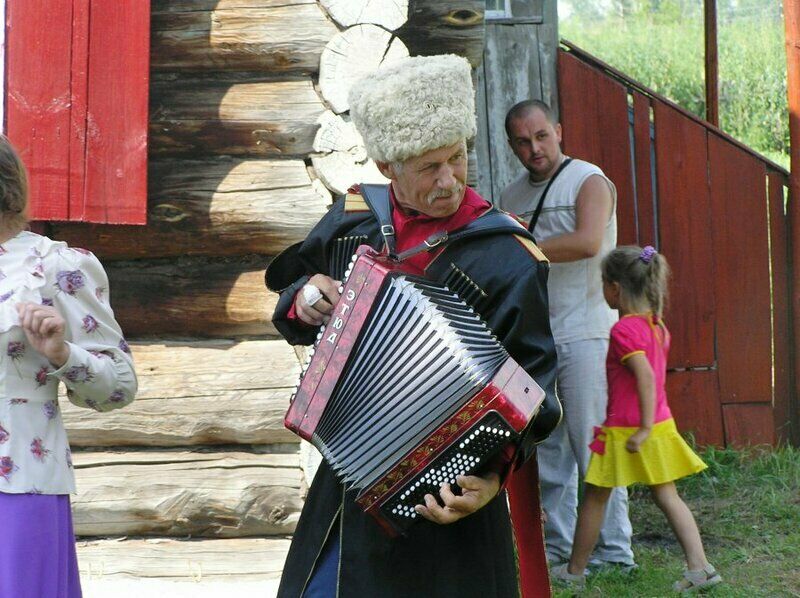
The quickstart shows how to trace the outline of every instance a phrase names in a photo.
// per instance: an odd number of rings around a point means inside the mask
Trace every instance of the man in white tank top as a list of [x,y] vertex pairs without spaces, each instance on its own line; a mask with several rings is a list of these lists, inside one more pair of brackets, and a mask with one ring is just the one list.
[[[533,232],[536,242],[552,263],[548,283],[550,320],[558,356],[557,392],[564,408],[564,421],[538,449],[543,508],[547,515],[545,530],[548,557],[552,564],[569,560],[576,523],[577,491],[588,467],[593,429],[605,420],[607,399],[605,362],[610,328],[617,319],[617,313],[608,307],[603,297],[600,263],[605,254],[616,246],[616,189],[600,168],[590,163],[565,157],[560,149],[561,129],[549,107],[541,101],[529,100],[516,105],[507,113],[506,126],[510,146],[527,171],[505,188],[498,203],[500,208],[520,216],[528,223],[539,212]],[[595,565],[612,564],[630,567],[634,564],[630,543],[632,530],[628,515],[626,488],[618,488],[613,491],[598,544],[591,562]],[[537,209],[544,193],[544,202]]]

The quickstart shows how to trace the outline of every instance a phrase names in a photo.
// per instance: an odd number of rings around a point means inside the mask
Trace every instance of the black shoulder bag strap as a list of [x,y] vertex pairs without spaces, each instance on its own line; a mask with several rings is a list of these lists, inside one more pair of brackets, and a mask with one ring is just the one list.
[[550,179],[543,192],[540,197],[539,201],[528,226],[528,231],[533,232],[540,216],[547,195],[552,185],[558,176],[572,160],[572,158],[566,158],[561,164]]
[[361,184],[359,188],[362,196],[378,222],[380,230],[386,244],[389,254],[394,254],[396,249],[395,236],[395,231],[392,222],[391,205],[388,184],[381,185],[375,184]]

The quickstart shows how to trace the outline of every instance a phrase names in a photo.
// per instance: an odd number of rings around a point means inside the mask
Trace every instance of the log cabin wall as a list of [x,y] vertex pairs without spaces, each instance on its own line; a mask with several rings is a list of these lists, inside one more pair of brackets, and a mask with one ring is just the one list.
[[264,289],[262,272],[275,254],[304,237],[335,197],[355,182],[380,180],[347,116],[347,92],[353,81],[381,64],[411,54],[459,53],[478,65],[483,51],[483,1],[347,0],[152,0],[148,223],[144,227],[51,223],[49,235],[95,252],[108,270],[114,310],[132,345],[140,382],[139,398],[128,408],[108,414],[86,412],[61,401],[73,450],[79,490],[73,505],[83,574],[191,579],[272,578],[279,575],[307,486],[297,438],[283,429],[282,418],[300,366],[294,350],[276,336],[270,317],[277,297]]

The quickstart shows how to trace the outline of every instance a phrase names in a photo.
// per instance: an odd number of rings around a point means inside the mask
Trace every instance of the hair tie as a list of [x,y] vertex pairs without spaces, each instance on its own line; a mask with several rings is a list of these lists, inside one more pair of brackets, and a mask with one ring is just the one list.
[[653,258],[657,253],[654,247],[648,245],[643,248],[638,258],[641,261],[646,264],[650,264]]

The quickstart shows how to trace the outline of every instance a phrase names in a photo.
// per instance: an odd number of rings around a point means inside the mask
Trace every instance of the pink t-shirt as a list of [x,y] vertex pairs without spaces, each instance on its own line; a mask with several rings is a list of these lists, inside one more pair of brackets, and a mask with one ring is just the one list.
[[610,427],[639,427],[641,419],[635,374],[624,364],[626,360],[636,354],[644,354],[653,369],[656,389],[656,399],[654,424],[672,417],[667,401],[665,386],[667,359],[670,343],[670,335],[662,320],[655,316],[632,314],[623,317],[612,327],[606,364],[609,396],[606,419],[604,425]]

